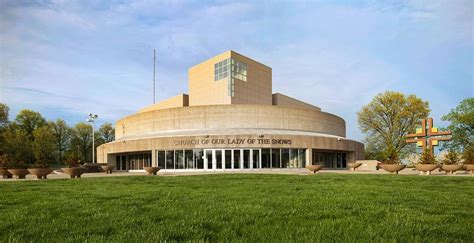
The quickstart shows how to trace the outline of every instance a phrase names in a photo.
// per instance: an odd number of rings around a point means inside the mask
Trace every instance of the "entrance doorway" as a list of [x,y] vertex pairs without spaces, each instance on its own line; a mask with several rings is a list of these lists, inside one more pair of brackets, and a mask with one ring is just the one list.
[[227,170],[252,169],[261,169],[261,149],[204,149],[204,169],[212,171]]
[[115,160],[115,169],[119,171],[139,170],[143,170],[143,166],[144,167],[152,166],[151,157],[151,152],[145,152],[141,153],[132,153],[128,154],[116,155]]
[[312,160],[313,158],[312,164],[323,164],[325,168],[342,169],[346,168],[347,166],[347,153],[342,152],[323,151],[313,150],[312,153]]

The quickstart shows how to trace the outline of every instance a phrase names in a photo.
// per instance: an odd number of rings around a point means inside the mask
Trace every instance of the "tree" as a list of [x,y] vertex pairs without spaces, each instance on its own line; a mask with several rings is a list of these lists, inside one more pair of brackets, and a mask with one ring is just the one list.
[[8,124],[9,120],[9,111],[10,109],[7,104],[3,103],[0,103],[0,127],[4,127]]
[[61,164],[63,161],[63,156],[70,146],[73,133],[72,129],[68,126],[64,120],[58,119],[54,122],[50,122],[50,126],[52,130],[52,133],[54,137],[55,151],[57,156],[56,158]]
[[0,103],[0,154],[1,154],[5,153],[4,148],[4,131],[9,123],[9,109],[8,105],[4,104],[5,103]]
[[[115,137],[115,130],[113,127],[111,123],[105,123],[103,124],[102,124],[98,131],[95,132],[95,149],[102,144],[114,141]],[[97,154],[94,155],[97,156]]]
[[366,144],[364,152],[364,157],[368,159],[371,159],[380,161],[384,161],[388,158],[385,157],[385,150],[383,140],[376,134],[372,135],[374,136],[368,136],[364,139],[364,143]]
[[98,137],[102,143],[106,143],[114,141],[115,137],[115,130],[112,125],[111,123],[105,123],[99,128],[98,135],[99,135]]
[[73,130],[73,134],[72,143],[71,149],[78,149],[79,151],[79,155],[80,159],[84,162],[88,161],[88,158],[91,158],[91,153],[92,153],[91,149],[92,143],[92,126],[83,122],[82,122],[75,125]]
[[448,128],[452,133],[452,142],[444,144],[443,148],[456,149],[463,150],[470,146],[474,143],[474,98],[468,98],[460,102],[460,103],[457,107],[453,109],[446,115],[442,117],[443,121],[450,121]]
[[465,147],[465,148],[462,155],[463,163],[464,164],[474,164],[474,144],[469,145],[471,146]]
[[388,91],[379,94],[367,105],[362,108],[358,113],[358,121],[360,129],[366,134],[367,147],[375,148],[383,153],[384,161],[391,158],[403,158],[408,152],[409,148],[406,148],[406,136],[409,132],[413,131],[419,122],[428,116],[430,111],[428,102],[422,100],[414,95],[406,95],[396,92]]
[[[31,148],[31,144],[33,143],[34,139],[34,133],[33,135],[34,130],[45,125],[47,121],[42,117],[40,113],[29,110],[21,110],[16,117],[15,122],[17,128],[23,131],[26,135],[28,139],[28,148]],[[26,153],[27,163],[33,163],[33,159],[34,157],[31,149],[28,149]]]
[[18,128],[16,124],[11,124],[7,127],[6,127],[2,133],[4,140],[2,143],[2,151],[15,161],[25,161],[29,159],[28,155],[31,153],[30,146],[30,142],[26,133],[26,132]]
[[15,122],[18,126],[21,129],[26,133],[30,140],[34,140],[33,131],[38,128],[43,126],[46,124],[46,120],[42,117],[40,113],[29,110],[21,110],[17,116],[16,117]]
[[53,161],[54,157],[53,155],[55,147],[53,131],[51,127],[46,125],[35,129],[33,133],[35,137],[35,139],[32,144],[32,148],[36,161],[37,167],[45,167]]

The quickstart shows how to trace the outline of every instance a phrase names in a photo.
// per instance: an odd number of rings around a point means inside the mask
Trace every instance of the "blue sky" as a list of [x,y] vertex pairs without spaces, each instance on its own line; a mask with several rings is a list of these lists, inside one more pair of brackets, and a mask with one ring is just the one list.
[[153,48],[157,48],[157,101],[187,91],[187,71],[189,67],[217,54],[231,49],[273,67],[273,90],[319,106],[325,111],[337,114],[346,120],[348,137],[359,140],[363,138],[356,121],[356,112],[378,93],[389,89],[409,94],[413,93],[430,103],[435,124],[444,125],[439,119],[463,99],[474,96],[473,77],[473,1],[443,0],[439,1],[182,1],[9,1],[1,0],[0,5],[0,100],[11,107],[11,120],[20,109],[32,109],[40,112],[49,119],[63,118],[71,125],[85,119],[88,112],[99,113],[99,123],[114,121],[152,103],[152,64]]

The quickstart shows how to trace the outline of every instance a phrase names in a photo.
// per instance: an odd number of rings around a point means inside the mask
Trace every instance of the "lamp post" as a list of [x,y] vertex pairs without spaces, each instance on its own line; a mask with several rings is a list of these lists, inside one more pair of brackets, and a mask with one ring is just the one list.
[[94,142],[95,138],[94,134],[95,132],[95,120],[99,117],[97,116],[99,115],[90,113],[88,114],[89,118],[85,121],[92,123],[92,163],[95,163],[95,140]]

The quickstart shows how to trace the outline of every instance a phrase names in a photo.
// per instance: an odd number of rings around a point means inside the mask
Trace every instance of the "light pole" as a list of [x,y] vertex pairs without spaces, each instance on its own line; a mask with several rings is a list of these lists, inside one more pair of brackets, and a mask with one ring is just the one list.
[[95,144],[94,146],[95,140],[94,142],[95,138],[94,134],[95,132],[95,122],[94,122],[98,117],[98,115],[90,113],[88,114],[89,118],[85,121],[92,123],[92,163],[95,163]]

